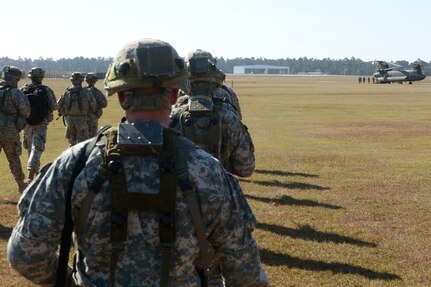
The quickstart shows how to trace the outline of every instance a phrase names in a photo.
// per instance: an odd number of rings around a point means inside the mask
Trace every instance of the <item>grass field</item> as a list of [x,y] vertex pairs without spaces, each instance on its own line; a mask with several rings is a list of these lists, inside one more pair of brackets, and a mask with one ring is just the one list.
[[[227,82],[238,93],[243,115],[243,121],[248,127],[254,141],[256,156],[256,171],[253,176],[240,181],[247,198],[257,217],[258,225],[254,233],[259,245],[263,263],[273,286],[431,286],[431,145],[431,79],[411,85],[405,84],[378,85],[357,83],[357,77],[285,77],[229,76]],[[2,213],[0,225],[0,286],[32,286],[8,268],[5,253],[7,240],[17,219],[16,204],[18,198],[15,182],[10,174],[4,154],[0,158],[0,175],[2,179],[0,190],[0,206]],[[59,120],[49,126],[47,149],[43,156],[43,162],[52,161],[68,144],[63,137],[64,127]],[[112,96],[99,124],[116,124],[122,115],[116,98]],[[70,81],[46,80],[59,97]],[[23,152],[22,162],[25,167],[27,157]]]

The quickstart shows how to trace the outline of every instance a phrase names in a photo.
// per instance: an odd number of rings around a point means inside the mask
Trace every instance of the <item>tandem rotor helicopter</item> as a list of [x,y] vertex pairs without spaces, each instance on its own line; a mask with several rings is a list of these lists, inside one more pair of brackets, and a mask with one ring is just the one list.
[[422,73],[422,69],[420,64],[413,64],[410,69],[403,69],[398,65],[391,63],[391,65],[397,67],[395,68],[389,67],[389,63],[382,61],[375,61],[376,67],[376,71],[373,75],[377,83],[388,83],[397,82],[401,84],[404,82],[409,82],[410,85],[415,81],[421,81],[427,77]]

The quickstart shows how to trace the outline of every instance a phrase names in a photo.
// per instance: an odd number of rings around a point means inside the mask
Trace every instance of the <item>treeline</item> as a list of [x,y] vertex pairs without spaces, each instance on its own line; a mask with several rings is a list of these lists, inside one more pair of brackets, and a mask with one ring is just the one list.
[[58,60],[54,60],[50,58],[45,59],[41,58],[34,60],[27,58],[18,58],[17,60],[6,57],[0,59],[0,66],[2,67],[6,65],[12,65],[16,66],[26,72],[30,71],[32,67],[39,67],[44,69],[47,73],[52,75],[57,74],[62,74],[64,73],[69,74],[76,71],[81,72],[86,72],[105,73],[112,62],[114,58],[104,58],[100,57],[96,58],[86,58],[82,57],[68,58],[63,58]]
[[[287,58],[283,59],[249,58],[243,58],[225,59],[222,57],[217,59],[217,66],[226,73],[233,73],[233,67],[240,65],[263,65],[286,66],[290,67],[290,74],[307,73],[320,73],[332,75],[372,75],[375,70],[375,66],[372,61],[364,61],[358,58],[330,59],[331,58],[318,59],[303,57],[296,59]],[[26,72],[33,67],[40,67],[52,74],[71,73],[75,71],[103,73],[107,71],[108,66],[112,62],[113,58],[91,58],[77,57],[70,59],[63,58],[58,60],[54,60],[50,58],[45,59],[41,58],[33,60],[28,58],[23,58],[13,59],[6,57],[0,58],[0,66],[13,65],[18,67]],[[414,62],[410,63],[404,60],[395,61],[394,63],[405,68],[415,63],[421,64],[423,73],[427,75],[431,75],[431,64],[419,59]]]
[[[320,59],[309,58],[305,57],[296,59],[292,59],[288,58],[282,59],[250,58],[245,58],[225,59],[222,57],[217,59],[218,61],[217,66],[227,73],[233,73],[233,66],[250,65],[264,65],[289,66],[291,74],[306,73],[321,73],[331,75],[372,75],[375,71],[375,64],[371,61],[367,62],[357,58],[332,59],[328,58]],[[422,65],[422,72],[428,75],[431,75],[431,63],[428,63],[419,59],[411,63],[404,60],[394,61],[395,64],[406,69],[413,64],[418,64]]]

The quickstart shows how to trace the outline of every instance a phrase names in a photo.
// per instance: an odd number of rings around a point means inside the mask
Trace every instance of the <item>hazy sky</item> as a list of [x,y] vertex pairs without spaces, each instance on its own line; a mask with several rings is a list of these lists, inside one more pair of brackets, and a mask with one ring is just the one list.
[[367,61],[378,59],[387,60],[406,60],[411,62],[419,58],[427,62],[431,61],[431,38],[429,32],[431,25],[431,0],[268,0],[264,1],[250,0],[121,0],[68,0],[18,0],[1,3],[1,34],[0,57],[19,58],[71,58],[79,56],[88,57],[113,57],[124,44],[137,39],[147,37],[160,39],[171,43],[183,57],[191,50],[199,48],[210,51],[216,57],[233,58],[237,57],[290,58],[304,57],[321,59],[325,58],[338,59],[354,57]]

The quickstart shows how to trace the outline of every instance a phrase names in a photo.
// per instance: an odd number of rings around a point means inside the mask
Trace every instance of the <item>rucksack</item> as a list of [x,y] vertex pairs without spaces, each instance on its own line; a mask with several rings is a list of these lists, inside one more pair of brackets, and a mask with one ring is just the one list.
[[214,97],[210,99],[203,97],[190,97],[186,111],[181,114],[179,119],[180,125],[180,131],[183,136],[197,144],[197,145],[216,158],[220,160],[222,152],[222,129],[220,115],[219,115],[223,105],[223,100]]
[[[186,199],[198,239],[201,257],[199,268],[202,286],[207,286],[207,272],[210,268],[211,263],[215,261],[214,255],[206,237],[206,233],[195,192],[185,170],[186,166],[182,164],[176,165],[174,142],[178,135],[176,131],[165,128],[163,134],[164,141],[163,148],[161,152],[160,171],[161,178],[160,195],[133,194],[124,194],[127,190],[123,171],[112,175],[112,171],[106,173],[99,167],[98,175],[93,180],[90,185],[90,189],[83,201],[76,226],[72,219],[71,208],[71,201],[72,191],[75,179],[82,170],[91,152],[104,135],[106,139],[106,146],[103,152],[105,165],[107,160],[121,161],[122,155],[119,151],[117,141],[117,129],[106,126],[98,130],[98,135],[84,145],[81,150],[77,151],[76,157],[78,158],[74,168],[66,195],[65,221],[62,233],[55,287],[64,286],[67,279],[68,260],[71,243],[72,232],[74,229],[76,234],[80,234],[89,212],[94,197],[99,191],[104,181],[109,180],[110,191],[115,198],[111,211],[116,215],[126,212],[126,224],[112,225],[111,240],[117,244],[122,245],[127,236],[127,209],[134,209],[153,210],[162,214],[159,225],[160,229],[160,239],[162,246],[162,265],[160,287],[168,286],[169,269],[172,251],[174,247],[175,237],[175,226],[170,223],[174,219],[175,209],[177,179],[179,182],[181,191]],[[112,284],[115,280],[115,268],[118,258],[114,249],[110,267],[110,279]],[[52,164],[48,164],[42,168],[40,173],[29,188],[37,185]],[[188,141],[188,148],[195,148],[192,143]],[[125,200],[130,196],[139,200]],[[176,155],[183,158],[184,154],[180,153]],[[178,163],[182,163],[186,160],[181,158]],[[155,207],[147,203],[156,203]],[[132,153],[143,153],[136,150]],[[113,216],[113,223],[117,217]],[[150,198],[150,202],[145,203]]]
[[22,91],[28,98],[31,108],[30,116],[26,120],[27,123],[31,125],[36,125],[40,124],[43,120],[47,118],[49,111],[49,106],[47,96],[48,92],[46,87],[42,85],[28,85],[23,88]]
[[78,116],[87,115],[89,106],[88,101],[87,91],[81,87],[71,87],[73,88],[68,88],[64,95],[65,98],[64,103],[64,115],[69,116]]

